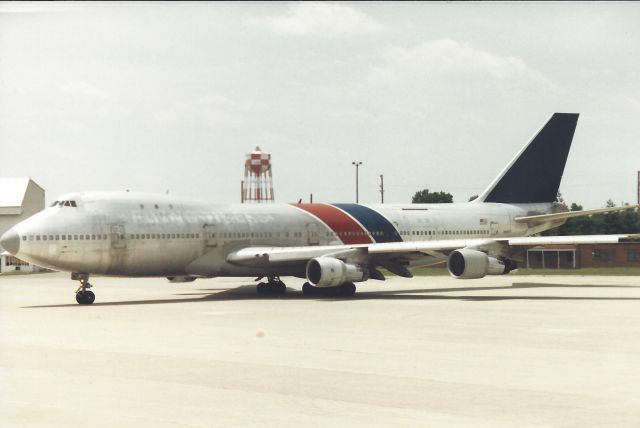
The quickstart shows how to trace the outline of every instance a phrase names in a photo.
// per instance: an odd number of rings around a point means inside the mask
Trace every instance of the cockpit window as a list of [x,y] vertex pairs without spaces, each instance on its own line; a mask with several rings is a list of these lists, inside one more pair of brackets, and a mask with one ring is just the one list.
[[50,206],[53,207],[58,206],[73,207],[77,207],[76,201],[56,201]]

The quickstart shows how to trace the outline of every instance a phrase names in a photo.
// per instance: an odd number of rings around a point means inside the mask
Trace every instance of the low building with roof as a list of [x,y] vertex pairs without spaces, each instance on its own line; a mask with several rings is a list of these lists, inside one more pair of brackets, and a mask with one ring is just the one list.
[[0,234],[4,233],[14,225],[24,220],[41,211],[45,208],[45,190],[30,178],[0,178]]
[[[33,180],[29,178],[0,178],[0,235],[7,231],[16,224],[45,209],[45,190]],[[0,248],[0,272],[15,271],[36,271],[40,268],[32,266],[27,263],[16,258]]]

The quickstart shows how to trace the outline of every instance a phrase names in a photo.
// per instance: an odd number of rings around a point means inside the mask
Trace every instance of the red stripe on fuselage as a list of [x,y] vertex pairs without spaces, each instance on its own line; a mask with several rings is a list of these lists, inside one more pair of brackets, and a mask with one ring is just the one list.
[[372,243],[373,241],[366,230],[357,222],[351,217],[343,211],[331,205],[325,204],[291,204],[294,206],[315,216],[323,222],[334,231],[341,240],[346,244],[351,244]]

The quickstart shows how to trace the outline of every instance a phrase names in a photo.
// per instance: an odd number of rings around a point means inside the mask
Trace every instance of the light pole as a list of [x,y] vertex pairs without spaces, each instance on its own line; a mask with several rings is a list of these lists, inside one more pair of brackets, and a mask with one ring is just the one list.
[[351,163],[356,167],[356,203],[360,202],[359,201],[359,191],[358,176],[359,166],[363,165],[362,164],[362,162],[357,162],[355,161]]

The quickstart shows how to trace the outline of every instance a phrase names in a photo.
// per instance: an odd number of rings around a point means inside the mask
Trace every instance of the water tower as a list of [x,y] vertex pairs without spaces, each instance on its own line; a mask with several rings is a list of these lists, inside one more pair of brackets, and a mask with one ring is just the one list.
[[254,151],[246,155],[244,178],[241,191],[241,199],[242,203],[257,203],[274,202],[274,195],[272,177],[271,155],[262,151],[258,146]]

